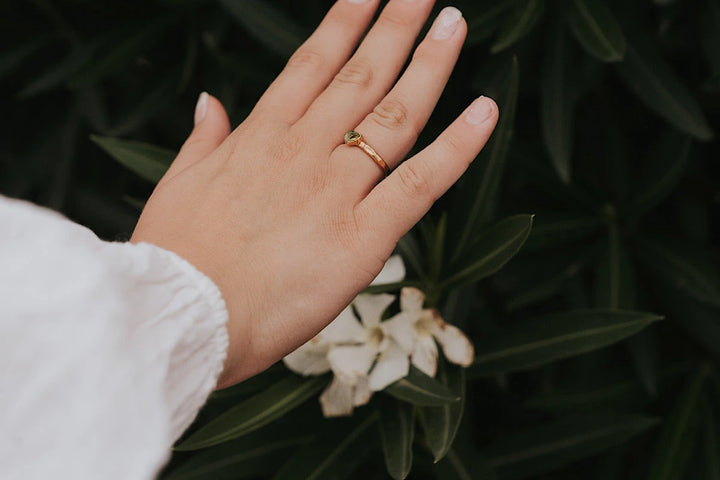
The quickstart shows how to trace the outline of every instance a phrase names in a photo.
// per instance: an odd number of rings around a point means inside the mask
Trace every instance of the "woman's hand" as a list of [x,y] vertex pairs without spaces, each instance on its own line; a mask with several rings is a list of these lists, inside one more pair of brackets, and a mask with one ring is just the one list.
[[[433,110],[459,54],[467,29],[459,10],[444,8],[417,49],[406,71],[397,78],[432,7],[433,0],[391,0],[356,50],[380,0],[338,0],[313,35],[302,45],[256,105],[249,117],[232,133],[226,113],[218,100],[203,93],[197,106],[194,130],[148,201],[131,241],[148,242],[178,253],[211,278],[221,290],[229,312],[230,347],[219,387],[232,385],[264,369],[321,331],[379,272],[398,241],[463,173],[489,138],[499,114],[493,100],[478,98],[429,146],[401,164]],[[357,130],[393,170],[388,177],[361,148],[343,144],[345,131]]]

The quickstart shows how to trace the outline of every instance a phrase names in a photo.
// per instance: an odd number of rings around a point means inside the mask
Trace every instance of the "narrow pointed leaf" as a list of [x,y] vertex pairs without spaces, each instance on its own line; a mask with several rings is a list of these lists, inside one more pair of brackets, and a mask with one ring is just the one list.
[[497,480],[497,476],[495,472],[486,462],[479,453],[473,450],[469,452],[460,452],[454,449],[450,449],[444,459],[436,464],[436,472],[438,480]]
[[476,45],[486,40],[494,34],[501,26],[501,18],[513,5],[513,1],[503,1],[495,4],[484,10],[479,14],[468,17],[468,32],[464,47],[468,47]]
[[273,437],[250,435],[241,439],[208,449],[195,455],[167,474],[162,476],[162,480],[234,480],[244,478],[254,478],[261,475],[265,475],[276,470],[277,459],[279,455],[286,455],[293,449],[306,444],[313,438],[307,434],[295,434],[286,430]]
[[643,173],[641,177],[644,184],[639,188],[637,194],[630,200],[629,211],[635,215],[642,215],[656,206],[663,200],[672,193],[685,171],[691,149],[691,138],[678,133],[663,135],[658,144],[652,151],[652,157],[648,163],[648,167]]
[[175,450],[194,450],[219,444],[239,437],[255,430],[279,418],[300,405],[317,394],[327,382],[326,376],[307,378],[291,375],[264,391],[238,404],[212,420],[207,424],[201,427],[181,443]]
[[[346,478],[351,474],[354,467],[376,442],[376,431],[372,426],[378,421],[375,413],[359,421],[357,419],[333,420],[335,424],[332,429],[319,437],[317,441],[311,443],[297,451],[271,479],[275,480],[340,480]],[[337,425],[342,422],[341,426]]]
[[146,180],[156,183],[160,180],[167,170],[177,154],[170,150],[145,143],[118,139],[109,137],[91,136],[91,140],[99,146],[107,153],[124,166]]
[[595,304],[597,308],[616,309],[632,309],[635,305],[635,278],[632,260],[629,253],[621,241],[617,227],[611,226],[607,244],[598,266],[595,290],[596,299]]
[[413,459],[412,447],[414,438],[414,407],[408,403],[386,396],[381,401],[380,410],[380,420],[379,424],[382,447],[386,466],[389,475],[394,479],[401,480],[406,478],[411,470]]
[[571,158],[573,143],[574,128],[573,107],[574,102],[569,85],[569,68],[571,68],[565,31],[560,22],[554,22],[547,40],[545,57],[542,74],[541,110],[543,138],[553,165],[560,179],[565,183],[569,183],[571,175]]
[[509,147],[513,134],[519,84],[519,70],[517,58],[514,58],[507,76],[501,83],[504,87],[499,95],[495,97],[500,109],[500,116],[491,141],[483,150],[480,155],[473,163],[466,174],[466,181],[465,188],[472,188],[467,202],[463,200],[460,205],[455,207],[462,219],[461,233],[455,248],[453,260],[457,260],[466,250],[478,231],[491,215],[494,209],[494,203],[503,173]]
[[641,239],[638,250],[640,258],[652,270],[658,274],[671,285],[701,301],[711,305],[720,306],[720,273],[714,266],[711,255],[702,250],[686,244],[654,241],[649,239]]
[[456,269],[443,284],[455,287],[480,280],[493,274],[499,270],[518,253],[528,237],[532,229],[533,215],[517,215],[505,219],[483,232],[471,245],[468,254],[458,262]]
[[567,16],[568,22],[576,38],[586,51],[598,59],[605,62],[617,62],[623,60],[626,50],[626,40],[618,23],[605,4],[604,0],[568,0]]
[[438,407],[423,407],[420,411],[420,416],[428,445],[434,457],[434,461],[437,462],[444,458],[450,449],[457,433],[464,410],[465,400],[465,373],[463,368],[443,362],[438,372],[438,379],[446,385],[450,391],[459,396],[461,400]]
[[682,477],[691,454],[700,420],[700,406],[703,388],[710,373],[710,366],[702,366],[695,373],[684,390],[679,396],[667,419],[665,419],[662,431],[656,444],[649,468],[648,480],[673,480]]
[[268,2],[257,0],[219,0],[219,2],[238,23],[251,35],[268,49],[288,59],[300,45],[307,36],[302,27],[300,26],[283,12]]
[[529,33],[542,17],[545,11],[545,0],[527,0],[520,5],[515,7],[513,12],[508,17],[496,40],[491,48],[491,53],[498,53],[513,45]]
[[561,420],[549,424],[501,437],[483,450],[488,459],[488,463],[497,470],[500,478],[510,480],[529,478],[534,478],[538,475],[572,463],[578,460],[592,456],[614,446],[619,445],[658,424],[657,419],[640,416],[614,415],[594,415],[592,416],[568,416]]
[[702,435],[704,463],[704,479],[709,480],[720,480],[720,437],[718,437],[718,426],[716,422],[716,409],[712,399],[706,395],[703,402],[702,418],[703,430]]
[[572,312],[549,315],[528,321],[516,323],[502,332],[485,339],[482,344],[476,345],[476,354],[475,363],[467,373],[472,376],[483,376],[534,368],[560,359],[574,356],[608,346],[632,335],[662,318],[654,314],[641,312],[609,310],[581,310]]
[[645,105],[678,129],[700,140],[709,141],[714,135],[699,105],[687,88],[678,78],[650,41],[639,39],[635,42],[628,45],[625,61],[617,65],[621,78]]
[[551,216],[538,214],[534,219],[533,227],[524,248],[533,251],[571,243],[588,237],[596,233],[605,225],[601,218],[584,215],[574,214],[568,214],[560,216]]
[[433,378],[426,375],[414,367],[411,367],[408,376],[390,385],[383,391],[401,400],[420,406],[439,406],[447,403],[458,402],[461,398],[451,391],[444,385]]
[[139,24],[130,26],[122,32],[112,35],[101,55],[97,55],[93,62],[88,62],[81,71],[77,72],[71,83],[75,85],[92,84],[124,68],[145,51],[149,49],[174,21],[171,16],[154,19],[150,22],[143,20]]

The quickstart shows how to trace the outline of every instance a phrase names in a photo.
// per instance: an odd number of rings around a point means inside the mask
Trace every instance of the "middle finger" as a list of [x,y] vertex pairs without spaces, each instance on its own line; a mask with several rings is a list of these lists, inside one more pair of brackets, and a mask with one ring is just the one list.
[[431,11],[434,0],[390,0],[358,49],[348,62],[344,65],[327,88],[317,97],[299,123],[300,128],[322,132],[327,147],[334,147],[345,131],[358,123],[371,110],[393,85],[413,46],[416,38]]

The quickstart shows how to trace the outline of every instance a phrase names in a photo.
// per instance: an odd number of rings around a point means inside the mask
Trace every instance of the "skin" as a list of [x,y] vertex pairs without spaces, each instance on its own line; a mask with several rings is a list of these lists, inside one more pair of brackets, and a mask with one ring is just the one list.
[[[411,158],[402,161],[430,116],[455,64],[468,29],[461,18],[448,39],[433,38],[437,23],[417,48],[406,71],[397,79],[433,6],[433,0],[391,0],[367,32],[380,0],[337,0],[314,33],[301,45],[243,123],[231,131],[227,114],[217,98],[207,97],[204,106],[196,111],[195,126],[170,169],[152,193],[130,241],[151,243],[179,254],[212,279],[219,288],[228,307],[229,352],[217,387],[230,386],[267,368],[319,332],[377,275],[399,240],[458,179],[483,147],[496,124],[498,112],[495,102],[482,96],[464,111],[434,142]],[[394,171],[385,178],[380,168],[360,148],[343,145],[343,134],[352,128],[360,132]]]

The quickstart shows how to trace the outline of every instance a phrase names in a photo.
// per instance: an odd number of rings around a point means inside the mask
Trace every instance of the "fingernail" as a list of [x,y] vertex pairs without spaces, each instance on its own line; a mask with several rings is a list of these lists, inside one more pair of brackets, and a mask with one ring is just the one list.
[[208,96],[207,92],[202,92],[199,97],[196,105],[194,119],[194,123],[196,124],[200,123],[203,119],[206,113],[207,107],[207,100]]
[[431,38],[438,40],[445,40],[450,38],[456,30],[459,22],[462,17],[462,13],[456,7],[445,7],[440,13],[434,23],[431,30]]
[[466,115],[465,119],[469,124],[478,125],[483,123],[493,114],[493,106],[491,101],[487,97],[481,96],[472,103]]
[[368,0],[346,0],[350,3],[357,4],[367,3]]

